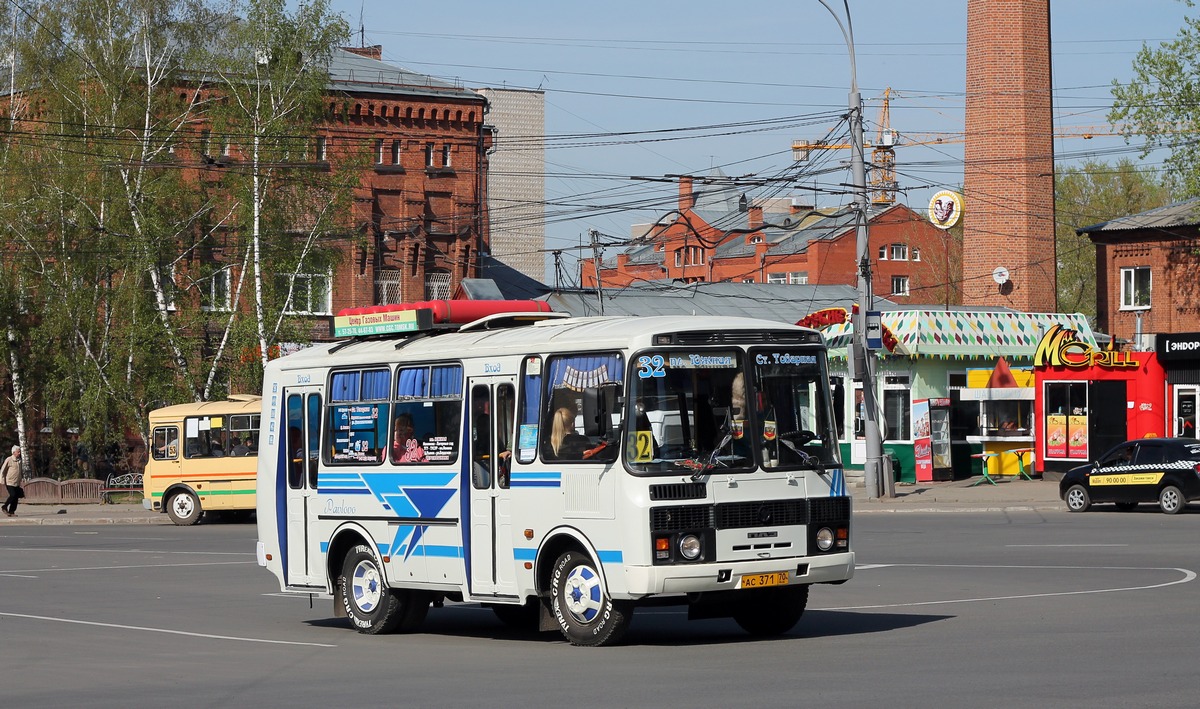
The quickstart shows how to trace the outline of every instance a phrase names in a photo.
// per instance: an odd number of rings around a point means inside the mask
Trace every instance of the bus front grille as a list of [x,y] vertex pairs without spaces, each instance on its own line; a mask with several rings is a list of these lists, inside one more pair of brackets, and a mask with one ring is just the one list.
[[706,484],[702,482],[694,482],[690,483],[679,483],[657,484],[650,486],[650,501],[662,501],[685,500],[703,499],[707,498]]
[[713,526],[712,515],[713,507],[706,505],[679,505],[675,506],[653,507],[650,511],[650,527],[652,532],[663,532],[709,528]]
[[807,523],[807,509],[805,500],[771,500],[720,504],[715,506],[715,526],[719,529],[728,529],[796,525],[801,525]]

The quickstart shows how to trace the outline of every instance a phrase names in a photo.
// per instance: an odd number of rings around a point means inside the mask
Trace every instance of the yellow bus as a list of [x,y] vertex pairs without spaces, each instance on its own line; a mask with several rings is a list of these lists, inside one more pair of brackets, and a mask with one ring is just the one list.
[[228,400],[174,405],[150,412],[151,450],[143,478],[144,506],[148,509],[166,513],[175,524],[183,526],[195,524],[208,512],[248,517],[255,508],[261,396],[234,394]]

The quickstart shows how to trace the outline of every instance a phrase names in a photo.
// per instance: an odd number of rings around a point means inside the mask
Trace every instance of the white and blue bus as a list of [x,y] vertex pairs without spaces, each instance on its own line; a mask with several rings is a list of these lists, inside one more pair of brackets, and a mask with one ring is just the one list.
[[850,538],[851,504],[838,454],[825,345],[814,330],[765,321],[722,317],[570,317],[545,311],[539,302],[443,301],[342,311],[334,320],[338,340],[270,361],[265,371],[257,494],[258,558],[287,592],[333,597],[335,613],[366,634],[414,631],[444,600],[484,604],[507,624],[560,631],[574,645],[606,645],[619,640],[639,603],[686,603],[690,618],[730,617],[753,635],[778,635],[795,627],[806,607],[810,584],[842,584],[854,574]]

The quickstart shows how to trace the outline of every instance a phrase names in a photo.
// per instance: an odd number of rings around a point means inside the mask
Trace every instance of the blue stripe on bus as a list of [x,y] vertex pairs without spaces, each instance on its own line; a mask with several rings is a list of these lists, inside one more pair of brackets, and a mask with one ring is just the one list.
[[363,488],[341,488],[319,487],[318,492],[322,494],[326,494],[331,495],[335,494],[346,495],[367,495],[372,494],[370,490]]
[[536,549],[532,548],[514,548],[513,550],[514,560],[519,561],[534,561],[536,557]]
[[619,550],[598,550],[597,554],[598,554],[600,563],[604,563],[619,564],[623,563],[623,553]]
[[554,488],[561,487],[561,481],[556,481],[547,480],[545,481],[510,481],[510,488],[517,488],[521,487],[525,488],[534,487],[552,487]]
[[513,472],[510,476],[510,481],[525,480],[550,480],[561,481],[562,472],[543,472]]

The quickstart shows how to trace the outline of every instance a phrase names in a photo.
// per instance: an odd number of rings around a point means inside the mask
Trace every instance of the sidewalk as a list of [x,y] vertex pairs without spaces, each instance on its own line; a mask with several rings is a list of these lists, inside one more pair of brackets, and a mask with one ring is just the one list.
[[[973,485],[980,477],[948,482],[909,484],[896,484],[894,498],[869,499],[864,487],[850,487],[854,503],[854,513],[917,512],[971,512],[1017,510],[1066,510],[1058,495],[1058,483],[1053,481],[1000,478],[995,485],[983,484]],[[79,504],[75,505],[21,504],[15,517],[0,516],[0,527],[16,525],[38,525],[173,524],[166,514],[146,510],[139,504]]]
[[984,482],[977,484],[982,477],[977,476],[964,480],[912,484],[896,483],[895,497],[870,500],[864,487],[852,487],[850,491],[854,501],[854,513],[893,512],[964,512],[1019,510],[1065,510],[1065,504],[1060,500],[1058,482],[1039,479],[1030,480],[1009,477],[997,478],[995,486]]

